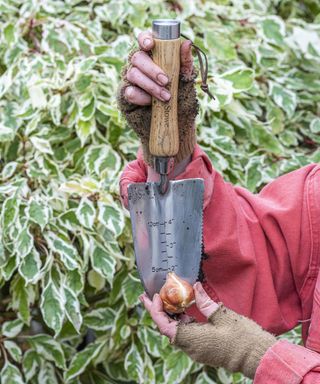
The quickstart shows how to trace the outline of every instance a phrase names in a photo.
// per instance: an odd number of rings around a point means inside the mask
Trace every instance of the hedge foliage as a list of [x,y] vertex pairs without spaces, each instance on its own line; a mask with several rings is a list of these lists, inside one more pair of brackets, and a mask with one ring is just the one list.
[[104,0],[0,0],[0,264],[1,382],[8,384],[31,383],[158,383],[200,384],[244,382],[240,375],[229,376],[222,370],[204,369],[179,351],[171,348],[166,338],[159,335],[149,315],[141,307],[137,296],[143,291],[136,272],[128,214],[119,206],[118,177],[126,162],[135,158],[139,142],[117,111],[115,97],[121,69],[138,32],[149,28],[154,18],[177,17],[183,22],[183,31],[208,53],[210,66],[210,85],[217,101],[211,102],[200,90],[201,109],[198,121],[199,141],[225,179],[255,191],[279,175],[320,159],[320,20],[320,3],[316,0],[218,0],[214,1]]

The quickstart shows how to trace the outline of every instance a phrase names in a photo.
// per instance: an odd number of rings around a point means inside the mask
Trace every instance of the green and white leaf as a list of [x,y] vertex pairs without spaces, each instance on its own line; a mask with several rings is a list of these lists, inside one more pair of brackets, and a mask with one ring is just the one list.
[[22,321],[19,319],[14,319],[16,320],[7,321],[3,323],[1,331],[2,335],[7,336],[5,337],[11,338],[17,336],[21,331],[24,325]]
[[130,372],[131,372],[131,378],[137,382],[143,382],[144,364],[143,360],[141,356],[135,343],[132,343],[130,348],[125,357],[124,364],[125,369]]
[[52,232],[46,232],[45,237],[51,250],[55,252],[60,256],[62,261],[67,269],[72,270],[79,268],[79,261],[78,263],[79,257],[76,248],[72,245],[64,240],[63,238],[58,236]]
[[20,258],[24,258],[26,255],[30,253],[33,247],[33,238],[30,232],[30,230],[28,226],[24,226],[26,227],[22,228],[18,236],[15,250],[17,254]]
[[64,352],[60,343],[52,338],[51,336],[44,334],[38,334],[40,335],[35,335],[28,338],[28,341],[38,355],[45,359],[53,362],[58,368],[65,369],[66,365]]
[[289,118],[292,117],[295,111],[297,104],[297,98],[295,93],[289,90],[284,88],[283,85],[278,84],[273,82],[270,82],[270,86],[269,93],[273,99],[275,103],[283,109],[287,114]]
[[35,291],[33,286],[29,284],[27,285],[23,278],[16,275],[13,280],[11,284],[11,290],[12,300],[10,304],[12,309],[18,311],[20,319],[29,326],[30,320],[30,305],[34,303],[35,299]]
[[99,209],[99,213],[98,218],[100,222],[101,223],[107,228],[113,232],[116,237],[118,237],[122,232],[124,228],[125,223],[123,211],[115,204],[107,204],[103,202],[99,202],[98,205]]
[[7,361],[6,361],[2,369],[0,374],[1,378],[1,382],[7,384],[24,384],[24,382],[21,373],[18,368],[14,365]]
[[41,266],[41,261],[40,256],[36,248],[32,248],[32,251],[24,257],[21,261],[19,265],[19,272],[21,276],[25,279],[26,283],[36,283],[41,277],[41,272],[40,274]]
[[71,289],[67,286],[66,285],[62,288],[64,289],[65,303],[65,311],[66,315],[69,320],[73,325],[79,334],[80,328],[82,324],[82,316],[80,308],[80,304],[76,293]]
[[140,281],[135,278],[132,274],[128,274],[128,275],[123,282],[122,287],[122,294],[124,298],[126,304],[129,308],[133,307],[139,303],[139,297],[144,291],[144,290]]
[[76,211],[76,216],[79,221],[83,226],[87,228],[92,229],[92,228],[94,224],[96,214],[94,205],[92,201],[85,197],[83,197]]
[[47,362],[42,362],[38,376],[38,383],[45,384],[56,384],[60,383],[58,381],[54,367],[51,363]]
[[88,327],[95,330],[102,331],[106,331],[113,328],[116,314],[114,310],[110,308],[99,308],[91,311],[84,316],[84,324]]
[[88,345],[83,351],[77,353],[72,360],[65,375],[65,379],[68,384],[72,380],[80,375],[93,360],[97,357],[105,343],[97,342]]
[[49,219],[49,209],[47,205],[43,204],[41,204],[41,202],[34,199],[30,199],[29,202],[28,208],[26,212],[27,216],[28,219],[36,224],[40,225],[42,229],[42,231],[47,223],[48,223]]
[[113,278],[115,271],[116,262],[112,254],[106,251],[107,250],[95,241],[93,244],[93,250],[91,256],[91,261],[93,269],[103,277],[106,278],[110,285],[112,286]]
[[24,353],[23,358],[22,364],[24,375],[26,379],[27,382],[31,380],[36,374],[39,368],[40,364],[40,359],[37,353],[33,350],[29,349]]
[[65,312],[65,299],[62,293],[58,290],[50,278],[48,282],[41,295],[41,300],[40,307],[43,318],[48,327],[54,330],[56,335],[60,332],[63,324]]
[[22,356],[22,352],[19,346],[14,342],[10,340],[4,340],[4,342],[3,343],[4,347],[14,361],[20,363],[21,361]]

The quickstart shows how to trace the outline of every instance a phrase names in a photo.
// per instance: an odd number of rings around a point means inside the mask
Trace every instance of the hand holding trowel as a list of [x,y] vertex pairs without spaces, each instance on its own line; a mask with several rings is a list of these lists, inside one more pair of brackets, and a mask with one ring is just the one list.
[[154,169],[160,176],[160,182],[138,183],[131,184],[128,189],[129,195],[129,205],[137,266],[140,277],[146,291],[150,298],[161,290],[169,273],[173,271],[175,275],[170,274],[171,283],[182,292],[185,288],[181,279],[191,284],[195,283],[199,273],[201,258],[202,236],[202,217],[204,185],[202,179],[191,179],[175,181],[169,181],[169,174],[174,167],[173,158],[179,151],[179,137],[177,107],[178,85],[180,66],[180,22],[173,20],[157,20],[152,23],[155,45],[152,53],[154,62],[162,68],[169,78],[169,83],[167,87],[171,94],[171,99],[166,103],[153,98],[149,149],[154,158]]

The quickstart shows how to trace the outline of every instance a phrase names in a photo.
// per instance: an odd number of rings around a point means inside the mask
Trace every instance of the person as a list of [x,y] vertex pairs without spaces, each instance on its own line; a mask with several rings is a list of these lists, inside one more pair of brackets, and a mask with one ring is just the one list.
[[[233,371],[239,371],[254,379],[255,384],[275,384],[320,383],[320,282],[319,273],[320,251],[320,165],[312,164],[281,176],[268,184],[257,194],[224,181],[222,177],[213,167],[209,159],[196,143],[195,123],[198,107],[194,84],[197,73],[193,65],[190,41],[184,41],[181,46],[181,69],[178,94],[178,120],[180,139],[180,149],[175,159],[176,166],[169,178],[176,180],[197,177],[203,178],[205,186],[203,225],[204,253],[201,265],[202,278],[194,287],[197,303],[186,311],[187,318],[176,321],[167,316],[163,310],[161,298],[156,294],[151,301],[144,293],[141,299],[162,333],[170,338],[170,342],[187,353],[196,361],[216,367],[221,366]],[[152,167],[152,157],[148,150],[151,110],[151,97],[155,97],[165,102],[171,98],[167,89],[168,79],[165,73],[153,62],[151,53],[154,43],[151,32],[143,32],[138,37],[139,49],[132,52],[122,74],[123,80],[118,91],[118,104],[129,125],[137,132],[142,144],[135,160],[127,164],[120,178],[120,194],[124,206],[128,206],[127,186],[133,182],[155,181],[158,177]],[[292,329],[302,322],[302,337],[304,346],[296,345],[284,340],[278,340],[274,337]]]

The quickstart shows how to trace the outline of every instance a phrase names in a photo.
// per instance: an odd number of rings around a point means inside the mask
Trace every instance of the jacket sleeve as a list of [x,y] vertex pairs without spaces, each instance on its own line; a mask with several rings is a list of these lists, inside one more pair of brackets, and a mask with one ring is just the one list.
[[[212,299],[222,302],[235,312],[253,319],[265,329],[274,334],[281,334],[296,326],[300,320],[306,321],[311,315],[315,282],[319,271],[320,251],[320,164],[311,164],[277,178],[262,189],[259,194],[254,194],[244,188],[225,182],[220,174],[214,170],[208,158],[197,145],[191,162],[186,169],[177,179],[197,177],[203,178],[205,182],[205,203],[203,232],[206,257],[202,268],[205,278],[204,288]],[[262,359],[255,377],[255,384],[270,383],[297,384],[320,384],[320,355],[305,348],[281,341],[269,350]],[[187,313],[198,320],[203,320],[194,305]],[[127,182],[129,173],[125,171],[123,181]],[[263,380],[269,375],[275,375],[268,381]],[[147,172],[145,168],[144,181],[147,177]],[[142,168],[138,161],[135,166]]]
[[292,344],[284,340],[281,340],[268,349],[266,353],[261,360],[256,372],[254,379],[254,384],[320,384],[320,355],[306,348]]
[[[202,259],[203,286],[213,300],[222,302],[233,311],[252,319],[270,332],[277,335],[285,332],[296,326],[300,319],[304,321],[310,318],[313,304],[313,294],[320,261],[320,164],[311,164],[279,177],[264,187],[259,194],[254,194],[244,188],[227,183],[213,167],[209,159],[199,146],[196,145],[191,161],[184,170],[176,179],[193,178],[203,178],[205,183],[203,226],[204,252],[206,257]],[[127,200],[126,186],[132,181],[146,181],[149,171],[138,153],[138,159],[128,165],[122,175],[120,183],[123,201]],[[206,321],[196,307],[192,306],[186,311],[198,321]]]
[[[257,194],[252,193],[246,189],[226,182],[218,172],[208,165],[204,155],[194,160],[180,177],[206,177],[212,181],[212,192],[204,211],[203,227],[204,249],[207,256],[203,261],[202,268],[205,279],[203,283],[204,288],[213,300],[222,302],[233,311],[252,319],[273,334],[279,335],[295,327],[300,320],[306,321],[311,315],[313,294],[316,274],[319,268],[320,242],[320,165],[311,164],[279,177],[267,185]],[[203,321],[197,313],[197,308],[190,307],[188,313],[199,321]],[[192,165],[201,160],[207,170]]]
[[146,182],[147,178],[147,166],[144,162],[142,158],[142,151],[143,150],[139,149],[137,159],[128,163],[125,167],[121,175],[119,184],[120,188],[120,195],[121,201],[124,207],[128,209],[128,193],[127,189],[130,183]]

